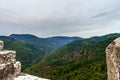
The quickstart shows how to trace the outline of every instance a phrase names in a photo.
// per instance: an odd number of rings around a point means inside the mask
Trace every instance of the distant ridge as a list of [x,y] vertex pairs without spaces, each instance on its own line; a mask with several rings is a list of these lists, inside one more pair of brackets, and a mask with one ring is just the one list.
[[40,38],[36,36],[29,34],[11,34],[10,37],[19,41],[20,41],[31,44],[37,47],[41,47],[45,53],[46,50],[46,48],[48,52],[50,52],[64,45],[73,41],[82,40],[83,38],[78,37],[74,37],[60,36],[56,36],[45,38]]

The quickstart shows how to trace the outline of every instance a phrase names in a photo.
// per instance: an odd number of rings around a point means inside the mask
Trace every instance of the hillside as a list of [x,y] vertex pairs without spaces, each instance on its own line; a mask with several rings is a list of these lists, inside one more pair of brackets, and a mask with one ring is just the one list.
[[[5,44],[5,49],[14,50],[17,52],[17,60],[21,61],[22,63],[22,70],[23,70],[32,65],[37,63],[46,55],[48,54],[46,53],[50,53],[50,52],[55,50],[55,48],[58,48],[54,45],[52,45],[54,44],[48,41],[48,40],[43,38],[39,38],[33,35],[28,34],[24,35],[26,34],[17,35],[19,34],[14,34],[10,36],[0,36],[0,40],[3,40]],[[65,39],[66,43],[68,42],[66,41],[69,40],[68,38],[67,40],[66,40]],[[60,44],[59,42],[61,42],[62,41],[58,41],[58,42],[58,44]],[[56,41],[57,43],[57,40],[53,40]],[[68,41],[69,43],[71,41]],[[64,38],[62,39],[64,40]]]
[[[120,34],[116,34],[118,33],[114,34],[110,34],[102,36],[93,37],[86,39],[74,41],[63,46],[54,51],[54,52],[49,56],[51,60],[52,59],[57,58],[55,59],[59,58],[62,58],[63,56],[71,53],[74,52],[80,48],[86,45],[90,45],[96,42],[98,42],[107,38],[112,37],[116,37],[120,36]],[[86,50],[87,52],[87,49]],[[49,59],[49,58],[48,57],[48,59]]]
[[120,34],[109,34],[111,35],[107,35],[100,37],[92,37],[91,39],[83,40],[81,44],[81,41],[76,41],[66,45],[58,49],[40,63],[26,69],[25,72],[35,75],[48,78],[52,80],[107,80],[106,69],[105,49],[108,44],[113,40],[119,36],[120,36]]
[[[14,39],[28,44],[33,50],[38,51],[44,54],[46,53],[50,53],[53,49],[54,51],[54,45],[52,43],[45,39],[37,37],[33,35],[27,34],[13,34],[9,36]],[[36,47],[37,47],[37,50],[33,48]]]
[[45,38],[45,39],[51,42],[51,44],[52,42],[55,47],[56,45],[56,49],[68,43],[79,40],[83,40],[83,38],[78,37],[74,37],[60,36],[53,36],[55,37],[51,37]]
[[60,36],[45,38],[40,38],[30,34],[13,34],[11,35],[10,36],[10,37],[19,41],[21,41],[28,44],[30,46],[32,47],[30,48],[35,47],[39,47],[37,49],[41,52],[45,54],[48,53],[50,53],[56,49],[64,45],[73,41],[80,40],[83,38],[75,37],[69,37],[65,36],[67,37]]
[[3,40],[5,44],[5,49],[11,50],[15,50],[17,53],[17,60],[21,61],[22,63],[22,69],[24,69],[29,66],[33,63],[34,63],[39,60],[43,57],[43,54],[39,53],[39,55],[37,51],[36,52],[30,47],[25,43],[21,42],[9,37],[4,36],[0,36],[0,40]]

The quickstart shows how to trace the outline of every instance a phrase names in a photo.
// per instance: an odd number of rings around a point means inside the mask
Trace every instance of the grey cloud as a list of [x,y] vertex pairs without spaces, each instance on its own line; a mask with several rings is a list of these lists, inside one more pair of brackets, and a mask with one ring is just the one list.
[[104,12],[99,14],[98,14],[92,17],[92,19],[102,17],[108,16],[111,12]]
[[84,22],[84,25],[82,21],[78,20],[80,18],[68,18],[70,19],[66,18],[68,19],[64,18],[61,19],[59,18],[56,19],[49,19],[41,21],[37,21],[33,22],[30,24],[31,23],[26,24],[26,23],[23,25],[19,25],[22,26],[28,26],[29,24],[29,28],[24,29],[25,31],[23,32],[27,32],[28,30],[32,32],[31,33],[37,32],[36,33],[36,34],[49,35],[47,34],[54,35],[61,35],[59,34],[63,35],[67,34],[66,35],[73,33],[72,35],[77,32],[81,32],[90,30],[98,28],[96,29],[100,28],[96,26],[94,27],[90,27],[86,25],[85,27],[85,23],[87,22]]
[[[39,35],[37,36],[41,36],[60,35],[67,35],[86,36],[90,36],[93,34],[99,33],[99,35],[102,33],[105,28],[109,29],[108,26],[114,26],[110,23],[113,23],[120,20],[120,13],[119,9],[120,1],[118,0],[74,0],[7,0],[5,1],[1,0],[0,3],[0,25],[1,29],[0,31],[3,34],[7,35],[13,33],[31,33]],[[86,35],[84,35],[88,33],[90,34]],[[103,27],[104,25],[104,29]]]

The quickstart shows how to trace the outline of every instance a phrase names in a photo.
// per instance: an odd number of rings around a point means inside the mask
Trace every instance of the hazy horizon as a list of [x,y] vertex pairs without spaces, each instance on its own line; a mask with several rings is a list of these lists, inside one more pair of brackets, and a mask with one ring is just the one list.
[[[84,37],[80,36],[75,36],[63,35],[59,35],[47,36],[42,37],[34,34],[15,34],[16,35],[32,35],[40,38],[44,38],[57,37],[76,37],[85,38],[98,37],[107,35],[112,34],[117,34],[115,33],[109,33],[107,34],[99,35],[95,35],[88,37],[86,37],[82,36]],[[9,34],[10,35],[0,35],[1,36],[9,36],[14,34]],[[120,34],[120,33],[116,33],[119,34]]]
[[120,1],[118,0],[86,0],[88,1],[82,0],[0,0],[0,35],[7,35],[7,36],[11,34],[33,34],[39,37],[61,36],[77,36],[81,37],[86,38],[94,36],[99,36],[108,34],[113,33],[118,33],[120,32],[119,27],[120,29],[120,10],[119,12],[120,6]]

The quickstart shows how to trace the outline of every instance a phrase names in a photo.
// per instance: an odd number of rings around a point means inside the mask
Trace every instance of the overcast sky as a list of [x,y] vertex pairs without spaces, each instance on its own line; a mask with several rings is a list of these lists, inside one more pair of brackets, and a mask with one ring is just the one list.
[[87,37],[103,35],[105,34],[112,33],[120,32],[120,0],[0,0],[0,35],[20,34],[32,34],[36,35],[40,37],[57,36],[76,36]]

